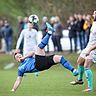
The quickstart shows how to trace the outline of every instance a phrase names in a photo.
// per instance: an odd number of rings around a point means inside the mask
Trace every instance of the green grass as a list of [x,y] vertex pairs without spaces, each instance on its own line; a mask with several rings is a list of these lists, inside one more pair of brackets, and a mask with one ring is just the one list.
[[[94,91],[90,93],[85,93],[81,91],[86,88],[87,84],[85,77],[84,75],[85,82],[84,85],[80,86],[73,86],[69,84],[71,83],[68,83],[76,78],[73,76],[72,76],[71,72],[70,72],[64,68],[62,66],[58,64],[57,66],[53,66],[52,68],[47,71],[40,72],[38,77],[37,77],[33,74],[26,74],[28,75],[24,77],[21,85],[15,93],[10,92],[11,88],[12,88],[13,84],[15,81],[17,74],[17,69],[18,63],[17,65],[15,61],[16,66],[12,69],[8,70],[3,70],[4,65],[8,63],[14,62],[14,60],[12,56],[4,55],[0,55],[0,68],[1,66],[0,71],[0,96],[96,96],[96,91]],[[75,65],[75,63],[78,56],[77,54],[65,54],[65,56],[73,65],[74,67]],[[96,85],[96,81],[95,83],[96,79],[95,79],[96,77],[95,72],[96,68],[94,67],[92,67],[93,74],[94,78],[93,85],[94,83],[94,90],[96,87],[95,87]]]

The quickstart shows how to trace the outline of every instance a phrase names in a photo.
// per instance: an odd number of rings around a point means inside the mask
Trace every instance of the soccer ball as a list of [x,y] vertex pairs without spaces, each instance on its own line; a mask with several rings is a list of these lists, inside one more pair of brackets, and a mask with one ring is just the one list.
[[39,21],[39,19],[37,15],[30,15],[28,19],[29,19],[29,22],[34,23],[38,23]]

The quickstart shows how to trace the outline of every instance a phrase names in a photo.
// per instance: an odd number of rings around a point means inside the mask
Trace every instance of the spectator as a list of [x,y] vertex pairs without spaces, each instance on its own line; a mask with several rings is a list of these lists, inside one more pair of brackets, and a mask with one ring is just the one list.
[[54,23],[55,32],[53,34],[55,38],[55,43],[56,43],[55,47],[57,48],[57,51],[62,51],[61,41],[60,43],[60,41],[63,36],[62,32],[63,28],[63,27],[60,20],[59,16],[56,16],[55,19],[55,25]]
[[[48,19],[45,15],[42,19],[41,29],[43,37],[41,38],[43,39],[47,33],[47,28],[46,23],[48,20]],[[47,52],[49,52],[49,43],[47,46]]]
[[1,41],[1,50],[0,51],[5,53],[6,51],[6,45],[4,35],[3,28],[4,30],[4,21],[2,19],[0,23],[1,27],[0,29],[2,38]]
[[[20,35],[22,30],[24,29],[24,22],[21,16],[18,16],[18,39]],[[20,50],[24,49],[23,48],[23,39],[22,42],[20,46]],[[22,54],[22,51],[21,52]]]
[[28,17],[24,17],[24,29],[27,29],[28,27]]
[[90,15],[87,15],[85,19],[85,20],[83,27],[84,31],[85,29],[86,42],[85,47],[89,41],[90,30],[92,25],[92,19]]
[[6,53],[11,54],[12,48],[12,44],[13,34],[13,30],[11,26],[7,20],[4,21],[4,26],[2,30],[3,32],[4,37],[6,45]]
[[18,16],[18,37],[19,37],[21,32],[24,28],[24,24],[23,20],[21,16]]
[[[84,38],[85,40],[83,27],[84,23],[84,19],[83,19],[81,14],[78,14],[78,20],[76,25],[77,31],[77,36],[79,37],[80,49],[80,53],[81,51],[84,47],[85,44],[84,40]],[[84,44],[83,45],[83,43],[84,43]]]
[[[72,54],[73,50],[75,50],[76,53],[77,51],[77,41],[76,28],[75,20],[73,16],[70,16],[69,21],[68,27],[69,33],[70,45],[70,51]],[[74,49],[73,48],[72,40],[74,40]]]
[[45,37],[47,29],[46,23],[48,20],[48,19],[45,15],[42,19],[41,29],[43,37]]
[[4,46],[3,48],[4,43],[3,45],[4,37],[3,39],[2,29],[4,25],[4,24],[3,20],[0,20],[0,48],[1,50],[0,51],[4,51]]
[[[57,43],[56,45],[56,39],[54,34],[52,34],[52,40],[54,48],[54,51],[57,51],[57,45],[56,47]],[[54,28],[55,21],[55,17],[54,16],[50,18],[50,23],[53,28]]]

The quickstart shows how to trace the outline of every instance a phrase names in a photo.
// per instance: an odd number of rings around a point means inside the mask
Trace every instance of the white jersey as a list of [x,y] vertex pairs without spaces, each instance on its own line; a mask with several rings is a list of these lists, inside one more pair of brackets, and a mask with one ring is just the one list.
[[35,51],[36,50],[37,42],[37,31],[34,29],[33,28],[30,32],[28,29],[26,29],[22,30],[22,31],[19,38],[17,42],[16,49],[19,49],[20,45],[23,39],[23,54],[24,56],[30,52],[31,51]]
[[92,45],[96,43],[96,21],[94,22],[93,22],[92,26],[90,32],[91,30],[89,41],[87,45],[87,47],[89,47],[94,46]]

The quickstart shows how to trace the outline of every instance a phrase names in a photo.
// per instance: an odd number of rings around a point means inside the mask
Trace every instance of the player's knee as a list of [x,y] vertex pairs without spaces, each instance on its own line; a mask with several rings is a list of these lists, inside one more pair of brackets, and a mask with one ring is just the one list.
[[58,55],[54,55],[53,59],[55,63],[59,63],[62,57],[63,56]]
[[80,56],[77,61],[77,64],[82,66],[83,64],[84,66],[84,61]]
[[88,57],[85,59],[84,67],[86,68],[90,68],[90,67],[92,63],[91,59]]

